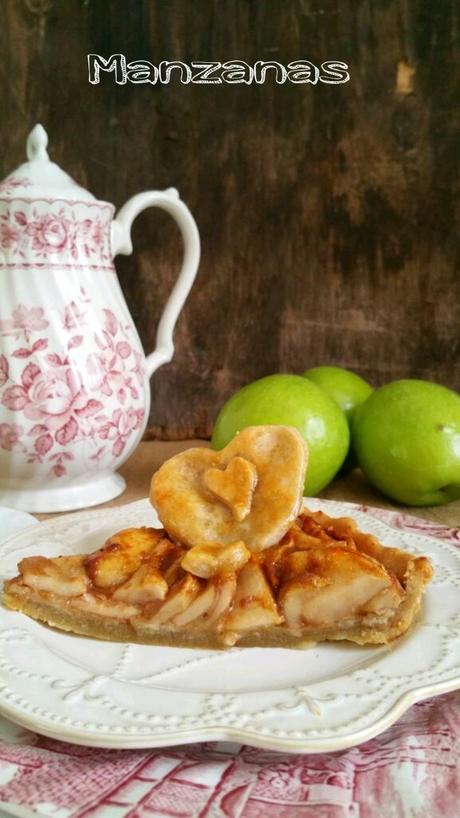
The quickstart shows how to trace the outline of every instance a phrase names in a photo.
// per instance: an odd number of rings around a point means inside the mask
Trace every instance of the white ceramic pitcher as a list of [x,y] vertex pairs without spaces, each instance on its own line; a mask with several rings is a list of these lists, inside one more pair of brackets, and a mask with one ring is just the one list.
[[[0,504],[42,513],[75,509],[104,502],[123,492],[126,483],[115,471],[139,443],[148,419],[150,403],[150,378],[159,366],[171,360],[174,351],[173,329],[196,275],[201,251],[195,220],[175,189],[140,193],[129,200],[114,217],[114,205],[100,201],[79,186],[47,156],[47,132],[38,124],[27,138],[27,161],[0,184]],[[177,221],[185,244],[182,268],[159,323],[156,350],[146,357],[120,288],[113,262],[114,255],[132,253],[130,230],[134,218],[149,205],[163,208]]]

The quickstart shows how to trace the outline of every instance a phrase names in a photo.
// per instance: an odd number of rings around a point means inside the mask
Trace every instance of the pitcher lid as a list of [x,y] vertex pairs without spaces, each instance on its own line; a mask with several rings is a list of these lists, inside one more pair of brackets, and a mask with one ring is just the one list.
[[26,151],[28,160],[7,176],[0,184],[0,197],[10,199],[22,198],[27,199],[58,199],[70,201],[97,201],[91,193],[80,186],[55,163],[50,160],[47,150],[48,142],[48,135],[41,124],[37,124],[30,133],[27,140]]

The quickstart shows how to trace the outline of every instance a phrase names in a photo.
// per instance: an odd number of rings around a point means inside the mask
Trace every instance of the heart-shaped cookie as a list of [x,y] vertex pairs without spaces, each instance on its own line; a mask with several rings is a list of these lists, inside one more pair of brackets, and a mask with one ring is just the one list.
[[213,467],[204,472],[203,477],[204,484],[217,499],[225,503],[231,510],[236,520],[241,521],[245,519],[250,511],[254,492],[257,482],[257,470],[253,463],[239,456],[237,456],[230,460],[224,469]]
[[191,547],[213,543],[229,544],[242,540],[251,551],[259,551],[278,543],[300,510],[307,462],[307,449],[305,441],[296,429],[288,426],[251,426],[240,432],[225,448],[218,452],[203,448],[193,448],[179,454],[164,463],[152,478],[151,501],[169,535],[185,546]]

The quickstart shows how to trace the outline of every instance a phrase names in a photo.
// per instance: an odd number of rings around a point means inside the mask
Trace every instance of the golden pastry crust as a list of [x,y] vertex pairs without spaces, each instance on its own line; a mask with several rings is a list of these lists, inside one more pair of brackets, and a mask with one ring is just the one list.
[[101,639],[194,647],[224,648],[234,644],[291,647],[324,640],[348,640],[363,644],[384,644],[407,631],[419,609],[424,588],[433,575],[430,563],[425,557],[416,557],[402,550],[384,547],[375,537],[359,531],[354,521],[348,518],[333,519],[320,512],[303,512],[276,545],[203,578],[183,568],[184,559],[190,552],[170,540],[163,529],[128,529],[111,537],[105,546],[93,555],[58,558],[31,557],[21,560],[19,576],[5,583],[3,600],[5,605],[61,629]]
[[226,545],[242,540],[253,553],[278,543],[300,511],[307,461],[307,452],[304,440],[296,429],[284,426],[256,426],[244,429],[222,450],[217,452],[202,448],[193,448],[179,454],[164,463],[152,478],[151,500],[163,525],[173,539],[188,547],[217,543]]

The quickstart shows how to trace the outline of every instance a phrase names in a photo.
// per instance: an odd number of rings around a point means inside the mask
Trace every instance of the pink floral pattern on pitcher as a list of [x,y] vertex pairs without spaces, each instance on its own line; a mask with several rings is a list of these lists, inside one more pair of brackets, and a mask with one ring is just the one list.
[[44,309],[40,307],[34,307],[29,309],[20,304],[12,313],[12,318],[5,320],[0,320],[0,333],[3,335],[13,335],[18,340],[23,334],[25,341],[29,342],[31,332],[36,332],[45,329],[49,326],[49,322],[44,318]]
[[[66,340],[67,354],[53,352],[46,330],[51,326],[43,308],[19,304],[9,317],[0,320],[0,335],[13,337],[20,345],[12,351],[12,358],[25,360],[18,375],[13,376],[6,355],[0,355],[0,403],[14,415],[14,421],[0,424],[0,448],[9,451],[21,452],[29,463],[48,463],[51,473],[58,477],[65,475],[69,464],[75,457],[72,449],[83,440],[89,441],[94,449],[89,460],[100,461],[107,457],[120,458],[129,440],[142,426],[145,412],[142,403],[145,376],[142,355],[133,347],[130,325],[124,326],[109,308],[102,309],[103,320],[100,331],[90,331],[92,352],[85,352],[83,332],[87,333],[86,310],[91,301],[82,288],[79,298],[66,304],[60,319]],[[35,333],[41,336],[33,340]]]
[[10,194],[14,192],[19,188],[26,188],[32,186],[32,182],[25,178],[20,178],[10,175],[0,183],[0,195],[6,195]]
[[77,215],[77,209],[68,203],[57,203],[54,207],[55,212],[42,213],[37,205],[27,208],[20,201],[4,208],[0,214],[0,249],[8,252],[8,263],[42,264],[46,262],[56,262],[65,259],[69,262],[111,267],[110,238],[110,227],[106,214],[107,209],[112,216],[112,209],[110,205],[93,207],[89,204]]

